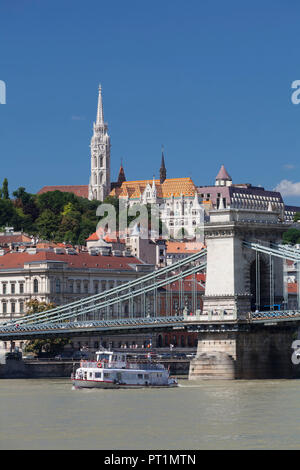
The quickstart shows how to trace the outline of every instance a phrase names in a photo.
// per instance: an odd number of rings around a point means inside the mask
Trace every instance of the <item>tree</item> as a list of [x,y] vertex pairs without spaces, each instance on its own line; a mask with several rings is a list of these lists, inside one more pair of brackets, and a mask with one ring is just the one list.
[[297,222],[300,220],[300,213],[298,212],[297,212],[294,217],[294,221]]
[[5,199],[9,199],[8,182],[7,178],[6,177],[3,182],[2,191],[2,198]]
[[[66,338],[50,338],[48,339],[39,339],[28,342],[25,349],[26,352],[33,352],[39,355],[43,352],[53,355],[60,353],[63,349],[65,345],[71,342]],[[53,303],[41,302],[36,299],[32,299],[26,303],[26,315],[43,312],[55,308],[55,304]]]
[[286,231],[283,235],[283,243],[286,244],[290,244],[292,245],[300,243],[300,230],[298,230],[294,228],[290,228],[290,229]]
[[45,209],[41,214],[36,221],[36,224],[40,237],[48,239],[53,239],[57,231],[60,224],[60,218],[53,211],[49,209]]
[[15,215],[15,211],[12,202],[8,199],[0,199],[0,226],[5,226],[10,225],[12,219]]

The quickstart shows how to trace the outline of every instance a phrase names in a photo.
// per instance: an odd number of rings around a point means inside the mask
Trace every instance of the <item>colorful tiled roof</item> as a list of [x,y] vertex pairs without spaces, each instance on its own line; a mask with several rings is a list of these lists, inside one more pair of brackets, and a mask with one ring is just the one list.
[[138,198],[142,195],[146,188],[148,184],[152,187],[154,180],[158,198],[168,198],[172,195],[175,197],[180,197],[181,195],[188,196],[194,196],[195,194],[196,188],[191,178],[181,178],[167,179],[161,184],[159,179],[151,180],[127,181],[122,183],[121,187],[113,189],[110,194],[111,196],[124,197],[128,197],[131,199]]

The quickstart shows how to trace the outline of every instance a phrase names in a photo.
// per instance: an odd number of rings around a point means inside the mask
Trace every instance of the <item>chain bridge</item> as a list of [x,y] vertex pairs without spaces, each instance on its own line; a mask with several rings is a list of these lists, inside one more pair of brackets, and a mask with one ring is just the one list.
[[[198,366],[200,357],[215,357],[221,354],[235,363],[229,375],[246,377],[252,374],[250,364],[257,364],[259,354],[265,355],[266,343],[268,338],[268,354],[273,357],[284,350],[286,363],[290,354],[291,344],[300,323],[300,297],[299,284],[300,250],[282,244],[282,234],[288,227],[278,216],[277,212],[228,208],[210,212],[210,222],[205,225],[206,248],[169,266],[162,268],[110,290],[44,312],[24,316],[0,325],[0,340],[7,341],[66,336],[118,334],[167,331],[182,329],[198,333]],[[286,260],[292,260],[296,267],[298,286],[298,309],[288,310],[288,295],[286,283]],[[190,372],[191,378],[205,375],[196,366]],[[261,375],[267,374],[263,364]],[[205,273],[205,285],[203,279],[199,273]],[[280,368],[281,377],[285,375]],[[242,369],[243,373],[235,372]]]

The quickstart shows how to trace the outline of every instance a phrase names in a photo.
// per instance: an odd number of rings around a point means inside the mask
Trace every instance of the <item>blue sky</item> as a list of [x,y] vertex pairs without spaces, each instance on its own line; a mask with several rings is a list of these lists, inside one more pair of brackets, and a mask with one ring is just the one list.
[[96,114],[98,83],[102,83],[105,118],[108,122],[112,146],[112,180],[116,179],[122,157],[127,179],[144,179],[158,176],[163,143],[168,177],[191,177],[198,186],[212,184],[221,164],[225,165],[234,182],[248,182],[271,189],[281,184],[288,202],[300,205],[300,107],[291,103],[291,83],[300,78],[299,39],[300,5],[297,0],[234,1],[188,0],[184,2],[176,0],[112,0],[108,1],[96,0],[0,0],[0,80],[6,81],[7,103],[0,106],[0,181],[7,176],[11,191],[23,185],[29,192],[37,192],[43,185],[88,184],[90,171],[89,146]]

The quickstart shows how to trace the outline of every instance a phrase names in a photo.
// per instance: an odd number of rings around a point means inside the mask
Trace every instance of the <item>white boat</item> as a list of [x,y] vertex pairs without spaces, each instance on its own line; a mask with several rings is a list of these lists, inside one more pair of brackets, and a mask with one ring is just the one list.
[[161,364],[153,363],[150,358],[142,363],[137,361],[133,362],[129,359],[125,353],[122,353],[105,350],[96,352],[96,361],[81,361],[80,366],[71,377],[74,388],[129,388],[152,387],[174,387],[178,385],[177,380],[169,377],[169,371]]

